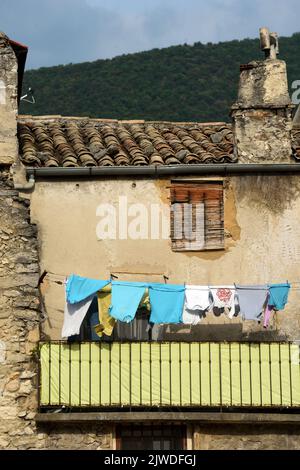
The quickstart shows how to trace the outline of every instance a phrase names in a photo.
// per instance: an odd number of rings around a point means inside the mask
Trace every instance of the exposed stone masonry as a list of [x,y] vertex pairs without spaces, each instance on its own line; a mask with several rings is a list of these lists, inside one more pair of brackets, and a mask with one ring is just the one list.
[[113,444],[112,440],[113,434],[113,426],[111,425],[96,424],[78,425],[74,424],[66,425],[60,424],[62,425],[46,425],[43,433],[41,428],[38,436],[44,444],[46,449],[51,450],[79,449],[84,450],[108,450],[113,449]]
[[193,449],[196,450],[261,450],[298,450],[300,445],[300,426],[278,425],[237,425],[219,425],[211,426],[195,425],[194,430]]
[[110,427],[104,429],[102,425],[82,429],[77,426],[39,429],[36,427],[35,420],[38,404],[38,377],[37,356],[39,336],[39,324],[41,316],[38,283],[39,279],[38,246],[36,227],[30,223],[29,201],[20,197],[18,192],[14,190],[8,169],[1,167],[0,172],[0,449],[41,449],[45,448],[72,449],[107,449],[112,447]]
[[240,163],[290,163],[293,152],[291,145],[292,117],[293,106],[289,97],[286,67],[285,62],[280,60],[268,60],[261,62],[251,62],[241,68],[238,99],[232,107],[233,129],[236,155]]
[[9,43],[9,39],[4,34],[0,32],[0,110],[0,164],[11,164],[16,161],[18,153],[18,148],[16,135],[17,115],[18,106],[17,99],[18,66],[16,57],[12,48]]
[[0,323],[0,448],[12,448],[25,449],[31,447],[39,447],[41,442],[34,443],[33,435],[35,431],[35,424],[34,419],[37,408],[37,364],[35,358],[35,354],[39,337],[39,324],[40,308],[38,286],[39,272],[36,231],[36,227],[30,224],[28,202],[20,197],[13,188],[8,171],[2,169],[0,175]]

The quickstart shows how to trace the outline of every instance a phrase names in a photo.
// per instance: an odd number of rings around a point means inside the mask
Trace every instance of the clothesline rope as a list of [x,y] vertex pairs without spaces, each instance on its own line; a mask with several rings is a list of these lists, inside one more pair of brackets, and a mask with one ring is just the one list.
[[[208,284],[205,287],[203,283],[200,284],[202,285],[204,289],[207,288],[216,288],[216,287],[221,289],[228,288],[229,285],[236,287],[237,284],[241,290],[245,287],[242,285],[234,283],[229,283],[225,285],[219,284]],[[291,290],[300,290],[300,281],[288,281],[290,280],[284,282],[288,282],[291,286]],[[61,278],[64,280],[68,278],[68,276],[66,275],[58,274],[51,272],[48,271],[46,275],[47,277],[52,276],[59,278]],[[49,278],[49,282],[57,283],[57,281],[50,279]],[[61,282],[63,286],[63,282],[59,279],[58,279],[59,285]],[[186,285],[191,285],[185,282],[183,283],[186,287]],[[272,283],[268,282],[264,283],[267,285]],[[246,284],[247,286],[251,286],[251,284]],[[132,282],[127,280],[126,280],[126,282]],[[137,273],[131,273],[134,274],[139,274]],[[147,274],[144,275],[148,275],[148,272]],[[264,290],[263,287],[262,290]]]

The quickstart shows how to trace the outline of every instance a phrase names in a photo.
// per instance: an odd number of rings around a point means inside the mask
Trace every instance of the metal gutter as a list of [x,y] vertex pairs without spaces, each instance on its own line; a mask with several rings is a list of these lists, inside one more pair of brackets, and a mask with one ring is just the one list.
[[72,178],[83,177],[87,178],[98,177],[112,177],[121,176],[119,177],[134,176],[163,177],[181,175],[212,175],[257,174],[279,174],[300,172],[300,164],[294,163],[290,164],[205,164],[175,165],[142,166],[84,167],[70,167],[27,168],[26,172],[29,177],[33,175],[36,178]]

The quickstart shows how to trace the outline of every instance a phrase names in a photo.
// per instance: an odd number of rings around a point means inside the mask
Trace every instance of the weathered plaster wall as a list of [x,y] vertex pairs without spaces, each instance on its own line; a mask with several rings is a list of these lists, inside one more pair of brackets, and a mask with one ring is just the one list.
[[298,450],[300,447],[300,426],[280,425],[231,425],[195,426],[193,436],[193,450]]
[[248,64],[245,69],[241,71],[239,85],[237,103],[244,108],[258,108],[262,106],[279,107],[289,105],[291,101],[289,96],[286,64],[283,60],[273,59],[271,60],[257,61],[253,61]]
[[[163,274],[168,275],[170,284],[182,282],[204,284],[258,283],[300,280],[300,181],[298,176],[239,176],[228,178],[225,182],[225,215],[226,247],[224,251],[183,253],[172,253],[169,240],[97,240],[96,227],[100,219],[96,214],[99,203],[109,203],[118,206],[120,196],[127,195],[129,205],[133,203],[143,203],[150,209],[150,203],[161,204],[165,222],[169,221],[169,180],[154,181],[142,179],[136,181],[120,179],[112,180],[61,182],[37,182],[32,198],[31,217],[38,227],[40,248],[41,270],[50,273],[43,281],[42,290],[48,319],[42,325],[44,337],[59,339],[63,319],[64,287],[61,282],[65,276],[73,272],[89,277],[106,278],[112,273],[118,274],[120,279],[163,281]],[[211,314],[190,334],[190,327],[181,327],[181,338],[199,339],[256,340],[300,339],[299,290],[293,289],[290,294],[289,303],[285,310],[277,314],[268,331],[253,322],[242,322],[238,319],[230,321],[223,316],[216,318]],[[171,331],[178,330],[178,327],[166,328],[166,339]]]

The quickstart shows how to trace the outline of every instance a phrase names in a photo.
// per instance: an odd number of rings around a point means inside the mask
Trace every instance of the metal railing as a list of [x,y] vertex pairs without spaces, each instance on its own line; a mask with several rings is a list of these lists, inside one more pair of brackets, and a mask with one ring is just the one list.
[[236,342],[228,343],[205,342],[201,343],[165,342],[115,342],[111,343],[97,342],[71,343],[61,342],[40,343],[40,406],[44,408],[59,407],[83,408],[173,407],[191,407],[195,408],[208,407],[300,407],[300,378],[299,345],[294,343],[240,343]]

